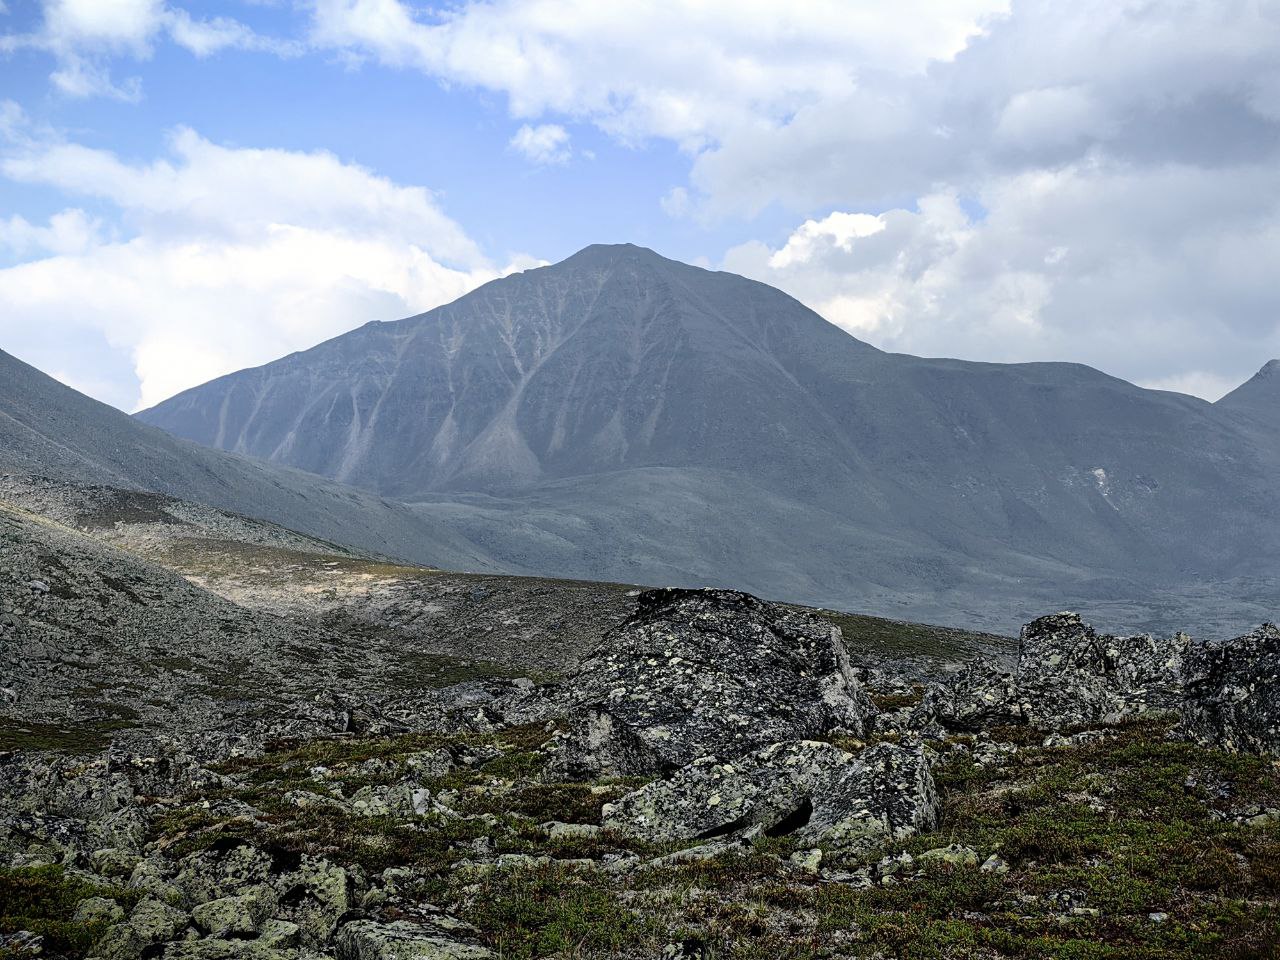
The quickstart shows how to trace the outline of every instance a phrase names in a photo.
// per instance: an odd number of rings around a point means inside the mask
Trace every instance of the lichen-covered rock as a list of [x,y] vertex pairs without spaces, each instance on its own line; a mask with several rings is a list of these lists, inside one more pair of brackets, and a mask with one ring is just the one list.
[[160,960],[320,960],[318,956],[289,949],[280,949],[258,940],[232,939],[202,939],[178,941],[166,944]]
[[403,921],[380,923],[369,920],[358,920],[344,925],[335,936],[335,952],[338,960],[487,960],[495,955],[486,947],[457,938],[467,932],[467,928],[456,920],[445,928],[438,924],[419,924]]
[[816,737],[838,728],[861,734],[870,705],[852,668],[839,629],[817,618],[731,590],[649,590],[638,597],[636,614],[608,637],[567,684],[577,699],[572,729],[560,746],[556,768],[570,776],[644,775],[673,770],[704,756],[735,758],[769,743]]
[[921,748],[884,743],[855,755],[826,742],[788,741],[772,745],[752,755],[728,761],[704,757],[676,771],[670,778],[653,782],[603,808],[604,827],[656,842],[704,839],[753,830],[773,835],[792,835],[806,843],[856,850],[890,837],[902,837],[936,824],[937,794]]
[[94,896],[81,901],[77,905],[73,917],[75,923],[86,925],[101,924],[105,925],[117,923],[124,920],[126,915],[124,909],[113,899]]
[[996,724],[1019,723],[1023,721],[1015,676],[990,668],[985,663],[975,662],[967,665],[929,695],[925,705],[932,710],[936,719],[949,728],[966,731],[978,731]]
[[184,912],[155,898],[147,898],[137,905],[127,921],[112,926],[95,947],[96,954],[104,960],[138,960],[148,948],[177,938],[189,925],[189,916]]
[[1273,624],[1265,624],[1250,633],[1220,645],[1198,645],[1188,659],[1186,674],[1186,695],[1182,712],[1183,727],[1193,737],[1210,746],[1231,751],[1280,755],[1280,628]]
[[977,732],[999,723],[1028,723],[1041,729],[1054,730],[1099,723],[1113,723],[1145,713],[1178,710],[1182,697],[1184,662],[1191,645],[1190,638],[1180,633],[1169,639],[1144,635],[1121,637],[1099,634],[1075,613],[1061,613],[1036,619],[1022,629],[1018,663],[1013,676],[981,664],[971,664],[932,694],[929,702],[938,720],[950,728]]
[[1022,629],[1017,681],[1021,710],[1026,721],[1040,728],[1055,728],[1099,722],[1115,722],[1125,717],[1153,711],[1177,709],[1181,700],[1183,663],[1191,639],[1180,633],[1168,639],[1144,635],[1121,637],[1098,634],[1075,613],[1062,613],[1033,620]]
[[255,893],[218,899],[196,906],[192,911],[192,917],[198,927],[208,935],[216,938],[245,937],[257,934],[265,921],[269,918],[275,907],[275,898],[268,889]]
[[299,927],[303,945],[316,946],[324,944],[333,933],[342,917],[354,907],[357,899],[354,878],[346,869],[323,859],[304,855],[295,870],[272,878],[281,905],[276,918],[290,921]]

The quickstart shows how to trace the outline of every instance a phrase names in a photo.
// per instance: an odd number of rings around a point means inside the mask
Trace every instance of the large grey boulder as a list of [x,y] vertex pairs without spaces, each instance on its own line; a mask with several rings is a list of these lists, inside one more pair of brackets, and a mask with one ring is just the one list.
[[975,731],[1000,723],[1028,723],[1041,729],[1054,730],[1100,723],[1115,723],[1129,717],[1155,712],[1176,712],[1182,702],[1184,663],[1191,647],[1191,639],[1181,632],[1168,639],[1144,635],[1120,637],[1098,633],[1077,614],[1066,612],[1039,618],[1022,628],[1017,669],[1013,675],[975,663],[962,671],[931,698],[938,719],[948,727]]
[[556,764],[562,774],[582,777],[648,775],[673,770],[707,755],[730,759],[777,741],[816,738],[836,729],[861,734],[870,706],[852,666],[839,629],[826,621],[734,591],[662,589],[640,594],[635,615],[606,638],[568,683],[576,700],[570,734],[561,742]]
[[1191,736],[1211,746],[1232,751],[1280,755],[1280,628],[1273,624],[1265,624],[1250,633],[1220,645],[1198,645],[1188,659],[1186,670],[1186,695],[1182,710],[1183,727]]
[[824,742],[790,741],[774,744],[747,757],[726,761],[711,757],[699,759],[675,772],[670,778],[651,783],[604,807],[603,822],[607,829],[655,842],[707,839],[737,833],[793,836],[808,844],[857,851],[934,826],[939,812],[936,791],[922,747],[885,743],[854,754]]
[[1191,639],[1181,632],[1169,639],[1144,635],[1121,637],[1099,634],[1075,613],[1061,613],[1036,619],[1022,629],[1017,681],[1021,712],[1028,722],[1038,727],[1053,728],[1119,720],[1144,713],[1176,710],[1181,702],[1183,664]]

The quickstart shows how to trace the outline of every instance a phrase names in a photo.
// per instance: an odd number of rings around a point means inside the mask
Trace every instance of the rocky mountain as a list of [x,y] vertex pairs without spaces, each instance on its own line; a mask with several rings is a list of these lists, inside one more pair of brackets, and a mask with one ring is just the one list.
[[627,245],[590,247],[561,263],[495,281],[448,305],[403,321],[371,324],[306,351],[196,387],[138,415],[140,419],[202,444],[304,469],[414,504],[515,571],[629,581],[736,586],[783,599],[1009,629],[1039,604],[1070,605],[1134,626],[1186,625],[1226,634],[1273,600],[1280,569],[1279,435],[1238,414],[1241,397],[1215,405],[1188,396],[1142,389],[1081,365],[987,364],[886,354],[847,335],[780,291],[737,276],[698,269]]
[[425,511],[413,511],[379,497],[293,469],[200,446],[151,427],[71,389],[0,350],[0,473],[43,476],[79,485],[96,483],[157,492],[272,521],[326,540],[418,562],[473,569],[489,566],[484,552],[431,521]]
[[1252,416],[1267,423],[1274,428],[1280,420],[1280,360],[1271,360],[1252,378],[1219,400],[1216,405],[1224,409]]

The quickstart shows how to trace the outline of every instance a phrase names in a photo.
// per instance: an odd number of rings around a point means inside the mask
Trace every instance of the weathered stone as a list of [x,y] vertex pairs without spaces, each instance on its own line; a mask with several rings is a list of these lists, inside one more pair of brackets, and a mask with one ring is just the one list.
[[957,844],[952,844],[944,847],[934,848],[920,854],[915,858],[919,862],[925,864],[943,864],[956,867],[977,867],[979,863],[979,857],[978,852],[969,847]]
[[9,933],[0,933],[0,951],[16,956],[39,956],[43,951],[44,937],[29,930],[20,930]]
[[265,946],[273,948],[284,948],[296,946],[300,940],[301,929],[297,924],[289,921],[276,919],[268,919],[263,923],[259,935],[259,942]]
[[826,846],[848,850],[863,850],[889,839],[899,840],[936,827],[939,810],[938,796],[923,747],[880,743],[858,755],[857,762],[834,783],[830,792],[820,798],[815,798],[813,816],[800,833],[801,837]]
[[871,707],[852,668],[840,631],[826,621],[740,593],[722,590],[652,590],[639,595],[637,613],[608,637],[567,684],[577,698],[572,730],[560,746],[556,767],[569,776],[640,775],[669,771],[708,755],[729,759],[774,742],[815,737],[837,728],[860,734]]
[[1181,633],[1167,639],[1144,635],[1121,637],[1098,634],[1075,613],[1061,613],[1036,619],[1022,629],[1018,665],[1013,675],[976,663],[968,666],[931,695],[929,702],[938,720],[950,728],[975,732],[1000,723],[1026,723],[1047,730],[1114,722],[1146,713],[1177,711],[1182,699],[1184,661],[1191,646],[1190,638]]
[[541,824],[542,828],[551,839],[584,838],[596,836],[602,829],[596,824],[567,823],[553,821]]
[[239,940],[204,939],[179,941],[166,945],[161,956],[162,960],[305,960],[312,960],[306,955],[299,955],[298,951],[273,947],[259,940]]
[[1183,661],[1191,641],[1184,633],[1165,640],[1147,635],[1120,637],[1098,634],[1075,613],[1062,613],[1037,619],[1022,629],[1018,673],[1018,692],[1022,714],[1029,723],[1042,728],[1056,728],[1100,722],[1115,722],[1126,717],[1159,710],[1176,710],[1181,700]]
[[197,925],[209,936],[219,938],[251,936],[258,933],[262,924],[275,909],[275,897],[264,891],[258,893],[222,898],[197,905],[192,911],[192,917]]
[[104,876],[116,878],[128,877],[142,859],[137,853],[116,848],[103,848],[93,852],[90,857],[90,861],[95,871]]
[[126,915],[124,909],[113,899],[98,897],[91,897],[82,901],[77,905],[73,918],[74,922],[85,925],[100,924],[108,925],[123,921]]
[[1280,628],[1273,624],[1265,624],[1250,633],[1220,645],[1200,644],[1195,648],[1187,663],[1186,697],[1182,711],[1182,726],[1190,735],[1208,745],[1230,751],[1280,755]]
[[605,827],[653,841],[701,839],[755,830],[775,835],[792,834],[804,842],[856,850],[889,837],[901,838],[935,825],[938,801],[922,749],[883,743],[856,755],[822,742],[790,741],[772,745],[750,756],[727,762],[705,757],[677,771],[671,778],[653,782],[603,808]]
[[438,927],[401,921],[379,923],[369,920],[358,920],[344,925],[336,934],[334,943],[337,960],[487,960],[495,955],[486,948],[474,943],[468,943],[445,934]]
[[129,926],[135,929],[146,943],[157,943],[172,939],[188,926],[189,918],[186,913],[168,904],[156,899],[148,898],[135,907],[128,921]]
[[1023,719],[1014,676],[988,667],[985,663],[975,662],[967,665],[926,698],[926,702],[940,722],[950,728],[965,731],[977,731],[999,724],[1021,723]]
[[96,945],[95,953],[104,960],[138,960],[148,948],[174,939],[189,926],[189,919],[186,913],[157,899],[147,898],[137,905],[127,921],[112,926]]
[[304,856],[297,869],[281,876],[273,877],[273,884],[280,901],[278,917],[295,923],[300,927],[302,943],[315,946],[325,943],[333,933],[339,921],[357,902],[352,875],[345,869],[322,859]]

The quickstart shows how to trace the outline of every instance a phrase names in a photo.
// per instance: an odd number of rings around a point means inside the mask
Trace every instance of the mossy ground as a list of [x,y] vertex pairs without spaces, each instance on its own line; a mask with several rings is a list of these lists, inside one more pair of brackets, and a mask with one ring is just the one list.
[[[1025,730],[996,731],[999,738],[1022,746],[1000,766],[980,767],[960,751],[938,769],[945,814],[938,830],[854,859],[828,850],[823,865],[852,871],[887,854],[913,853],[956,843],[1005,860],[1008,873],[942,865],[907,872],[866,889],[805,874],[787,862],[788,838],[765,841],[753,853],[623,871],[603,869],[608,854],[651,858],[673,851],[605,833],[551,840],[537,825],[546,820],[596,824],[601,804],[630,788],[630,784],[559,784],[541,781],[543,728],[526,728],[493,735],[323,740],[285,746],[262,757],[225,765],[246,784],[237,796],[265,812],[261,820],[224,820],[196,805],[171,812],[156,823],[174,855],[234,836],[376,870],[404,864],[419,867],[424,878],[415,894],[469,920],[504,958],[652,956],[671,940],[704,942],[716,957],[770,958],[867,957],[935,958],[990,957],[1172,960],[1205,957],[1260,958],[1275,956],[1280,936],[1280,823],[1239,822],[1241,811],[1280,806],[1280,773],[1271,761],[1210,751],[1167,738],[1168,724],[1149,722],[1125,726],[1099,742],[1047,749]],[[428,782],[467,817],[360,817],[335,808],[298,810],[281,800],[289,789],[318,789],[310,771],[318,765],[337,772],[347,792],[365,783],[394,781],[411,755],[444,746],[483,759]],[[513,865],[493,866],[500,854],[525,854]]]
[[13,750],[27,750],[60,752],[85,755],[95,753],[107,745],[115,732],[132,727],[132,723],[125,720],[105,720],[58,724],[38,723],[0,716],[0,751]]
[[[114,899],[127,910],[139,899],[138,891],[95,885],[68,874],[59,865],[16,869],[0,868],[0,934],[27,931],[44,937],[44,955],[83,956],[106,929],[102,925],[78,923],[73,920],[77,903],[92,896]],[[0,948],[0,960],[29,959],[30,955]]]

